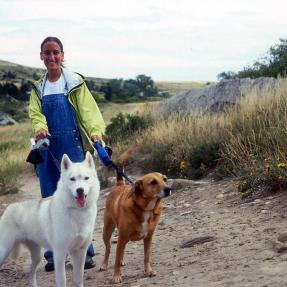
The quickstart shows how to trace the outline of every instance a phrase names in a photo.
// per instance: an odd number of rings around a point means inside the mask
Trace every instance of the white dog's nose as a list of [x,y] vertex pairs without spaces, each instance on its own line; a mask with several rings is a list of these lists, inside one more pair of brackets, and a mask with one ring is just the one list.
[[84,195],[84,189],[82,188],[77,188],[76,192],[77,192],[78,197],[83,197]]

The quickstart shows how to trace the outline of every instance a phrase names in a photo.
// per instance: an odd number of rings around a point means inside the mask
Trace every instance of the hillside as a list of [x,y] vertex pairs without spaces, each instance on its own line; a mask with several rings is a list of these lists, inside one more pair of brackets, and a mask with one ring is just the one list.
[[[10,75],[13,74],[16,76],[8,79],[14,83],[21,82],[21,80],[29,80],[33,81],[41,76],[45,71],[45,69],[38,68],[25,66],[10,62],[6,61],[0,60],[0,81],[5,80],[5,76],[10,72]],[[194,88],[204,87],[206,84],[205,82],[185,81],[159,81],[155,82],[155,86],[161,91],[170,93],[172,96],[179,93],[188,91]],[[86,77],[86,79],[90,81],[94,81],[96,85],[100,85],[112,79],[105,78],[91,77]]]
[[[19,82],[22,80],[29,80],[33,81],[38,78],[45,73],[45,69],[32,67],[25,66],[6,61],[0,60],[0,78],[2,81],[9,72],[15,75],[15,79],[11,78],[8,79],[13,81],[11,82]],[[94,81],[99,84],[107,82],[109,79],[98,78],[94,77],[87,77],[87,80],[91,80]]]
[[15,75],[15,79],[11,79],[16,82],[23,79],[26,80],[31,80],[31,81],[35,80],[36,76],[39,76],[44,73],[45,69],[30,67],[21,65],[6,61],[0,60],[0,79],[2,80],[9,72]]

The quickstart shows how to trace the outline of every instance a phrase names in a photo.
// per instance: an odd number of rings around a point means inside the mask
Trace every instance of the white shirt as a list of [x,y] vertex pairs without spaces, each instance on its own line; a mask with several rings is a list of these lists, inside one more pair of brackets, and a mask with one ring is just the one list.
[[60,78],[56,81],[54,82],[50,82],[47,77],[44,89],[43,96],[57,94],[61,94],[66,93],[66,87],[65,89],[66,84],[65,80],[63,76],[63,74],[61,74]]

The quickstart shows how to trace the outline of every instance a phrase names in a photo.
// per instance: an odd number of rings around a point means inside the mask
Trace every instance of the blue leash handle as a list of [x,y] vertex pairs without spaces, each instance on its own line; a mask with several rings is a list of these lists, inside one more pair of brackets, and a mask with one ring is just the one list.
[[111,159],[110,157],[104,148],[101,144],[101,143],[97,141],[94,143],[94,147],[96,148],[98,155],[100,159],[103,164],[103,165],[107,166],[111,165]]

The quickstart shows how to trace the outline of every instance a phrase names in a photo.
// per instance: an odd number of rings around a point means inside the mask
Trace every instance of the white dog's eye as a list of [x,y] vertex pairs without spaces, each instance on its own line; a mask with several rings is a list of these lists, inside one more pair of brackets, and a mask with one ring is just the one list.
[[85,177],[84,180],[88,180],[89,178],[90,177]]
[[76,180],[75,177],[71,177],[70,179],[71,181],[75,181]]

